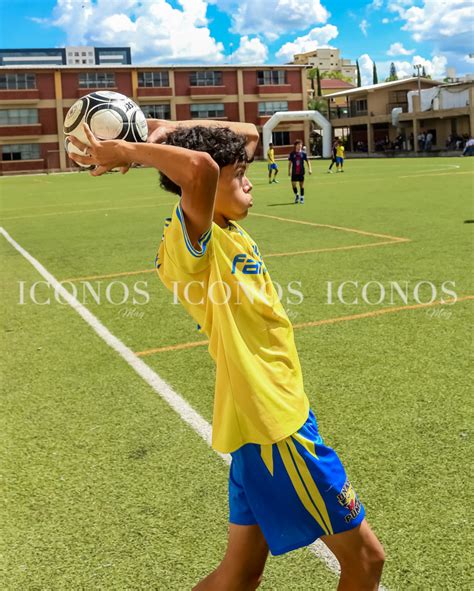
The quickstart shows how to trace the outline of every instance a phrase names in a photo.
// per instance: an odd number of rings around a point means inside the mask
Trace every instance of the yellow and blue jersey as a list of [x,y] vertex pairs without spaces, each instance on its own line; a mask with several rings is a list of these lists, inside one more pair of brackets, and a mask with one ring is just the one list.
[[336,157],[340,158],[344,158],[345,149],[343,145],[338,145],[336,149]]
[[166,225],[156,261],[157,272],[166,287],[176,293],[181,303],[209,338],[209,351],[216,364],[216,383],[213,414],[213,448],[224,453],[233,452],[248,443],[267,445],[280,441],[294,433],[305,423],[309,412],[309,403],[304,390],[301,368],[294,341],[293,329],[280,300],[255,242],[238,224],[231,221],[226,229],[214,223],[200,238],[196,249],[187,234],[183,211],[179,202]]

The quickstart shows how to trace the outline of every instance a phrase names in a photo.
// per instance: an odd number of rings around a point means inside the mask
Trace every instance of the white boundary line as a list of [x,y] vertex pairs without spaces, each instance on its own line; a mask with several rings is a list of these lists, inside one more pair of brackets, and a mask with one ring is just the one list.
[[[14,240],[4,228],[0,226],[0,233],[35,269],[102,339],[128,363],[136,372],[180,417],[186,423],[211,447],[212,437],[212,426],[202,417],[152,369],[138,357],[120,340],[107,329],[94,314],[93,314],[61,285],[53,275],[36,259]],[[338,574],[340,570],[338,561],[330,550],[319,540],[309,546],[310,551],[323,561],[332,572]],[[223,459],[226,464],[230,465],[231,455],[214,451]],[[378,591],[387,591],[384,587],[380,586]]]

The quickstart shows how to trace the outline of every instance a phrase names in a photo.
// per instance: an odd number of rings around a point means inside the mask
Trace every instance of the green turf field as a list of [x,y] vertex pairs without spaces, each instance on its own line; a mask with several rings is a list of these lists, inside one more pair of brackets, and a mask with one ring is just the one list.
[[[273,279],[282,286],[285,305],[293,322],[308,394],[325,440],[338,450],[388,556],[382,585],[388,590],[472,590],[472,542],[468,528],[472,503],[471,467],[472,377],[470,327],[474,307],[472,277],[472,223],[473,159],[347,160],[345,174],[326,175],[327,163],[315,161],[306,188],[306,205],[295,207],[283,161],[277,185],[267,185],[265,163],[252,164],[249,175],[254,184],[254,207],[244,225],[257,241]],[[66,304],[58,303],[45,283],[36,285],[34,304],[29,291],[42,277],[13,246],[0,236],[3,281],[2,308],[4,321],[2,443],[2,590],[187,590],[217,564],[225,548],[227,521],[227,464]],[[151,271],[163,224],[176,198],[160,190],[155,170],[137,170],[93,179],[87,174],[1,178],[3,228],[26,250],[71,291],[75,285],[80,301],[115,335],[175,389],[205,419],[211,422],[214,370],[201,333]],[[269,561],[262,589],[266,591],[335,590],[337,576],[307,548]],[[439,305],[445,281],[459,300],[453,305]],[[390,281],[407,287],[407,303],[390,294]],[[298,282],[303,301],[287,292],[289,282]],[[84,288],[87,282],[102,293],[100,304]],[[366,300],[379,301],[381,283],[387,292],[381,303],[365,303],[362,291],[367,283]],[[337,299],[337,287],[348,281],[344,294],[346,305]],[[433,306],[419,305],[430,300],[434,289],[436,297]],[[328,300],[328,281],[332,286],[332,304]],[[115,305],[103,297],[107,289]]]

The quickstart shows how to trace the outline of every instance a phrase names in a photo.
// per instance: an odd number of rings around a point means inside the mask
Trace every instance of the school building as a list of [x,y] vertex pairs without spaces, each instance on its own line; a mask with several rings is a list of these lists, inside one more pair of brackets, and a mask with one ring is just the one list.
[[474,82],[469,81],[444,84],[430,79],[413,77],[406,79],[357,88],[349,89],[325,95],[330,111],[330,119],[333,127],[347,139],[350,152],[362,151],[371,154],[383,150],[384,144],[394,142],[398,137],[402,138],[403,150],[417,153],[421,149],[417,138],[422,133],[430,133],[433,138],[431,151],[438,151],[446,149],[452,137],[465,137],[474,136]]
[[[306,110],[308,104],[306,67],[301,65],[251,66],[232,65],[205,67],[181,66],[177,67],[103,66],[65,66],[37,65],[33,66],[0,66],[0,141],[1,149],[0,174],[11,174],[29,171],[69,170],[74,165],[67,157],[64,146],[63,123],[66,112],[77,99],[91,92],[105,89],[122,93],[134,99],[148,116],[163,119],[182,120],[203,118],[208,119],[253,122],[260,129],[276,111]],[[273,135],[277,155],[287,154],[296,139],[301,138],[309,145],[309,122],[293,122],[280,125]]]

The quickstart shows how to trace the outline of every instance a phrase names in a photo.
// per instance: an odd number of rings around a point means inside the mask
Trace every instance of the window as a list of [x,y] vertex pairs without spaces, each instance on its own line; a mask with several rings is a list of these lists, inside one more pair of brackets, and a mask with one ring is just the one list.
[[79,56],[79,52],[74,52],[75,57],[76,56]]
[[2,145],[2,160],[6,161],[17,160],[31,160],[40,158],[40,144],[18,144],[14,145]]
[[38,123],[38,109],[4,109],[0,111],[0,125],[29,125]]
[[86,52],[81,52],[81,56],[86,56]]
[[407,92],[406,90],[404,91],[393,91],[389,93],[389,102],[392,103],[407,103]]
[[88,60],[84,59],[82,61],[83,64],[86,64],[88,62],[86,61]]
[[356,112],[367,112],[367,101],[366,99],[362,99],[360,100],[356,100],[355,103],[355,108]]
[[141,109],[147,118],[164,119],[171,119],[171,112],[169,104],[158,104],[154,105],[141,105]]
[[286,70],[265,70],[261,71],[257,71],[257,85],[282,85],[287,83],[286,74]]
[[21,73],[17,74],[4,74],[0,75],[0,90],[8,90],[31,89],[36,89],[36,79],[35,74],[28,74]]
[[278,132],[273,132],[272,137],[272,139],[274,146],[286,146],[290,145],[290,133],[287,131],[276,131]]
[[199,71],[197,72],[192,72],[190,75],[190,86],[218,86],[222,85],[222,72],[218,71]]
[[138,87],[169,87],[169,73],[166,71],[159,71],[157,72],[138,72]]
[[274,101],[272,102],[262,102],[258,103],[258,112],[259,116],[265,116],[272,115],[276,112],[281,111],[288,111],[288,101]]
[[225,115],[224,104],[193,104],[190,106],[191,114],[191,118],[201,118],[224,117]]
[[114,73],[90,72],[88,73],[83,73],[79,74],[79,88],[111,88],[115,87],[115,77]]

